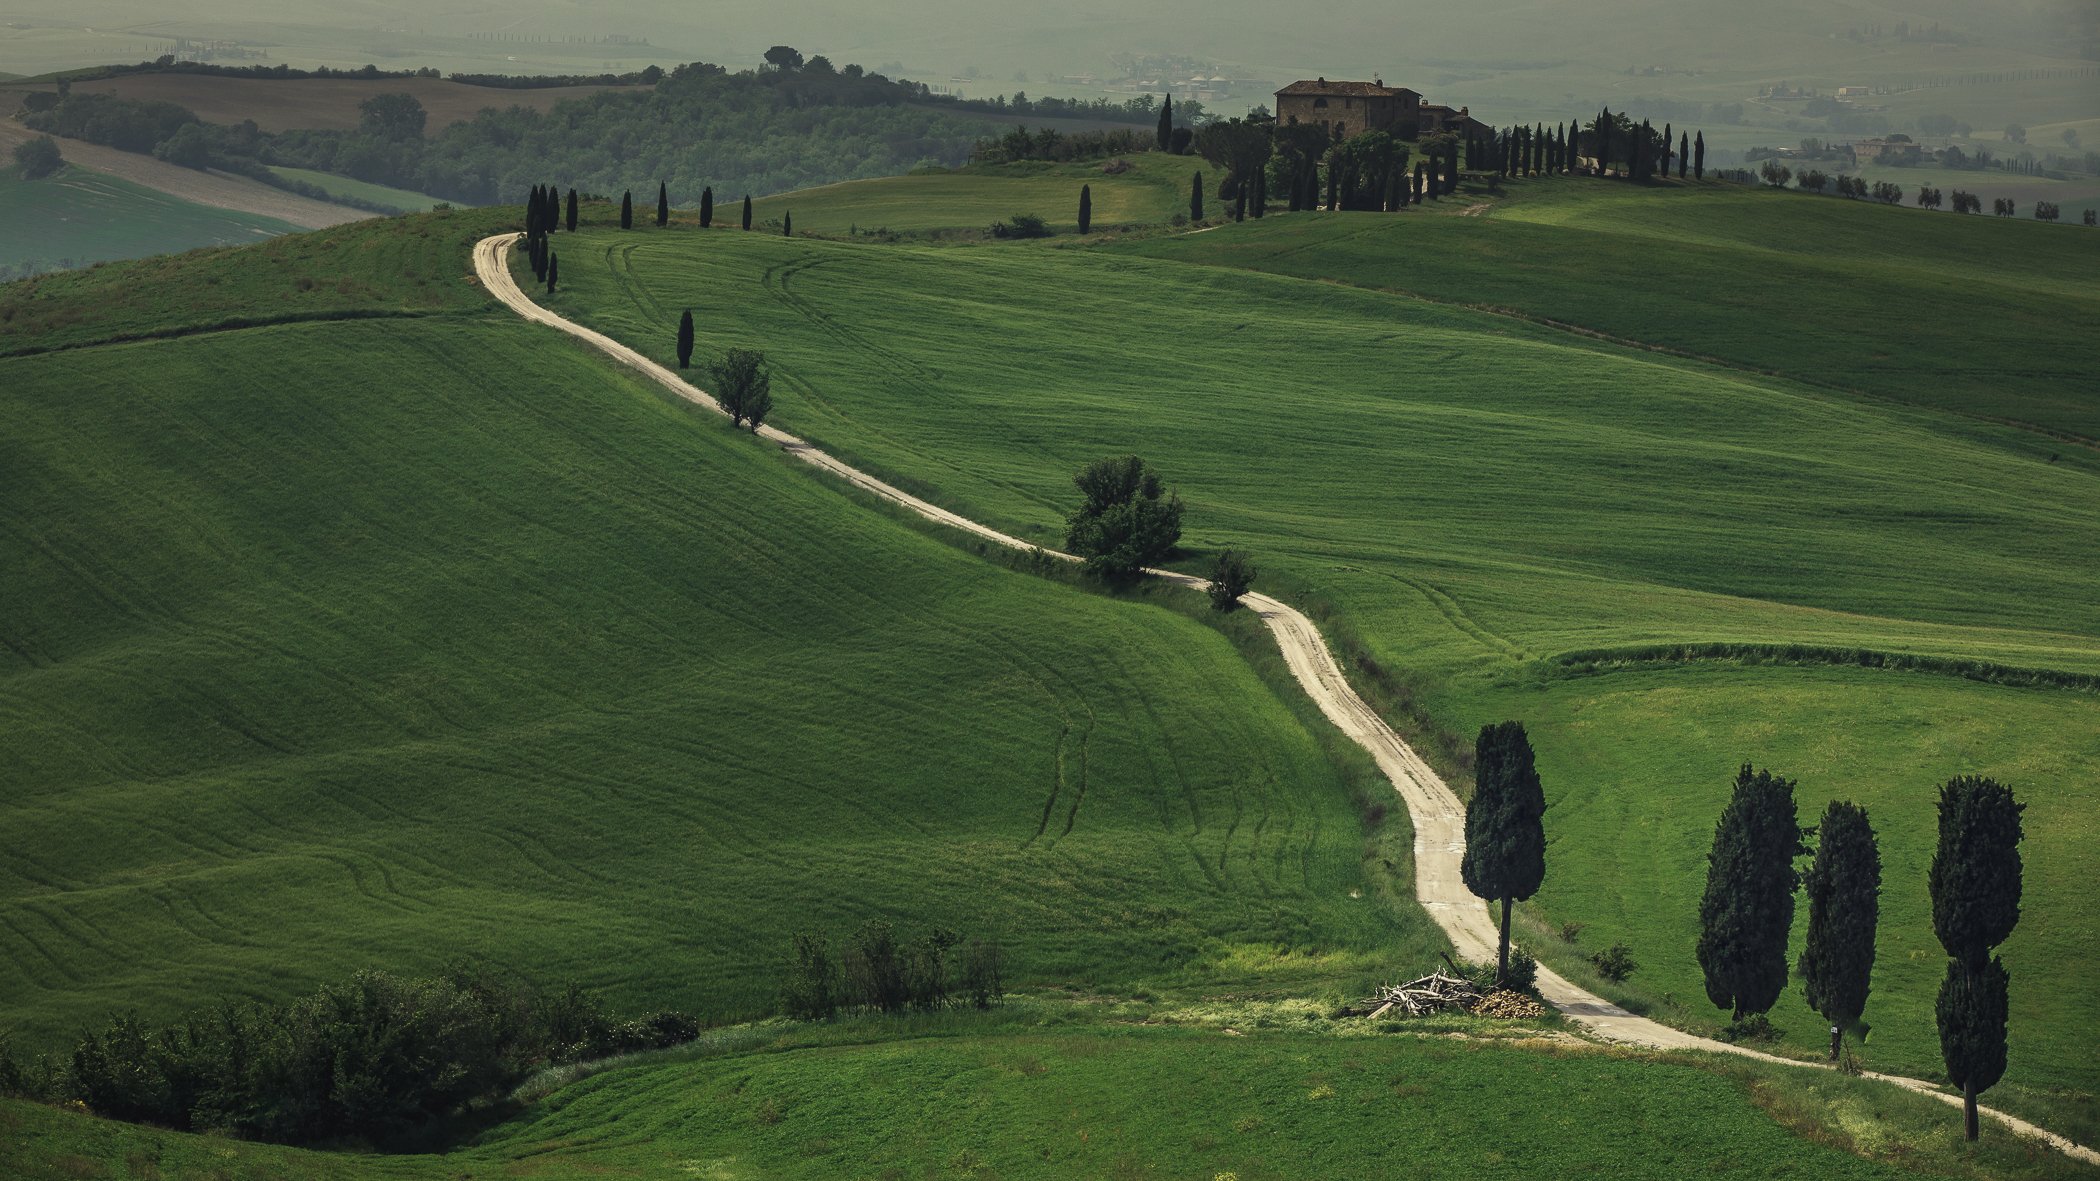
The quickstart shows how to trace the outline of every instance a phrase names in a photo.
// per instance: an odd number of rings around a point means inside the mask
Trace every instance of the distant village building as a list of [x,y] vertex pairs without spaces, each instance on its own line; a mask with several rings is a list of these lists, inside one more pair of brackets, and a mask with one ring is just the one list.
[[1416,139],[1420,127],[1421,96],[1411,89],[1385,86],[1382,81],[1329,81],[1323,77],[1315,80],[1295,82],[1276,92],[1276,118],[1280,125],[1316,124],[1325,126],[1337,141],[1371,130],[1381,130],[1405,139]]
[[1447,106],[1426,103],[1419,106],[1419,133],[1425,136],[1447,131],[1463,138],[1469,135],[1489,131],[1486,125],[1470,116],[1469,107],[1451,108]]

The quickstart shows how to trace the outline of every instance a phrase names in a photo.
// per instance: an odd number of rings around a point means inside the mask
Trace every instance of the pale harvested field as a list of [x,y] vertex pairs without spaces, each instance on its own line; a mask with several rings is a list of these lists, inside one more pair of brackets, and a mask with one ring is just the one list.
[[[374,216],[368,212],[304,197],[243,177],[220,172],[201,171],[172,164],[148,156],[63,138],[57,140],[66,161],[200,204],[278,219],[302,228],[317,229]],[[5,158],[17,144],[36,135],[16,122],[0,118],[0,158]]]

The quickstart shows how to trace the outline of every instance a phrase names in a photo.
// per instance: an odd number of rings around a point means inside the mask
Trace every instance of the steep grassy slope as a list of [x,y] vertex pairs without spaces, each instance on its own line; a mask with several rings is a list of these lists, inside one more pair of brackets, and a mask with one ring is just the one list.
[[[551,982],[573,977],[627,1007],[669,1003],[719,1017],[770,1008],[788,934],[880,917],[1002,936],[1018,985],[1329,989],[1434,955],[1425,919],[1392,913],[1359,866],[1366,838],[1348,788],[1314,739],[1222,634],[1174,611],[1099,597],[986,563],[871,510],[757,443],[655,395],[544,330],[495,313],[271,326],[0,359],[9,430],[0,446],[0,709],[11,757],[0,771],[0,1010],[30,1045],[45,1044],[118,1006],[161,1015],[237,997],[278,997],[370,965],[413,971],[465,953]],[[226,271],[271,276],[270,261],[197,255],[173,271],[139,267],[131,290],[109,268],[93,281],[134,295],[106,325],[123,324]],[[362,233],[294,240],[346,275],[379,256],[416,257],[413,237],[390,252]]]
[[85,266],[95,262],[183,251],[205,246],[248,244],[296,229],[288,223],[192,203],[82,168],[69,166],[53,176],[25,182],[14,169],[0,170],[0,201],[10,212],[5,225],[0,227],[0,275],[24,274],[33,270]]
[[2091,380],[2091,352],[2077,343],[2100,335],[2100,290],[2091,279],[2100,261],[2100,236],[2079,226],[1966,217],[1732,186],[1660,185],[1641,191],[1586,181],[1528,181],[1485,219],[1352,219],[1347,228],[1286,218],[1230,235],[1147,242],[1132,248],[1158,258],[1265,270],[1509,310],[1630,340],[1873,395],[2100,439],[2100,396]]
[[[738,1038],[734,1049],[689,1061],[631,1067],[577,1082],[450,1155],[377,1158],[299,1152],[140,1129],[0,1100],[0,1165],[26,1181],[94,1176],[163,1176],[461,1178],[1216,1177],[1267,1178],[1433,1176],[1513,1178],[1602,1174],[1630,1178],[1894,1178],[1920,1166],[1944,1176],[2077,1177],[2062,1161],[1998,1137],[1968,1148],[1938,1103],[1852,1080],[1727,1065],[1724,1072],[1530,1043],[1502,1045],[1409,1037],[1334,1037],[1255,1029],[1247,1036],[1129,1025],[980,1028],[985,1022],[913,1020],[900,1035],[869,1028]],[[1819,1127],[1813,1139],[1790,1135],[1786,1128]]]
[[[1891,868],[1871,1056],[1875,1065],[1932,1075],[1939,1068],[1930,1001],[1937,969],[1922,897],[1934,784],[1962,771],[2004,774],[2030,802],[2028,907],[2015,940],[2014,1082],[2092,1090],[2100,1080],[2080,1046],[2100,1024],[2100,997],[2076,951],[2100,936],[2091,916],[2094,695],[2074,690],[2019,691],[1922,672],[1841,672],[1810,661],[1739,676],[1735,665],[1664,666],[1625,676],[1572,675],[1556,655],[1699,642],[1890,652],[2090,674],[2100,667],[2100,621],[2086,587],[2100,540],[2100,465],[2091,454],[2024,430],[1613,344],[1477,310],[1358,287],[1155,260],[1124,251],[904,247],[637,231],[564,243],[566,289],[549,303],[664,356],[680,308],[695,308],[704,349],[763,346],[778,365],[779,421],[972,514],[1054,543],[1072,468],[1103,451],[1136,450],[1163,467],[1189,501],[1193,545],[1250,547],[1270,584],[1339,609],[1338,621],[1435,723],[1460,736],[1504,715],[1531,718],[1553,804],[1548,918],[1590,923],[1584,942],[1633,944],[1648,994],[1708,1024],[1691,950],[1704,850],[1730,776],[1747,759],[1802,777],[1806,822],[1835,794],[1873,809]],[[1159,246],[1227,258],[1239,241],[1294,242],[1303,254],[1470,220],[1363,216],[1276,219]],[[2029,334],[2022,364],[2064,384],[2066,342]],[[1793,992],[1776,1015],[1805,1049],[1821,1035]],[[2006,228],[1944,219],[1932,228],[1988,236]],[[1739,197],[1727,194],[1710,211],[1723,221]],[[1965,325],[1925,319],[1925,336]]]

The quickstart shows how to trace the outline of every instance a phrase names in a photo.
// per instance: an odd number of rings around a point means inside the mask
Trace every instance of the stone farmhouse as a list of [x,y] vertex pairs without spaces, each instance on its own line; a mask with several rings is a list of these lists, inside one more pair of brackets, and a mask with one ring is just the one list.
[[1380,130],[1407,140],[1444,130],[1464,135],[1468,127],[1485,129],[1464,109],[1422,103],[1420,93],[1404,87],[1387,87],[1380,78],[1372,81],[1333,81],[1323,78],[1297,81],[1276,92],[1275,114],[1279,125],[1317,124],[1325,126],[1337,142],[1369,130]]

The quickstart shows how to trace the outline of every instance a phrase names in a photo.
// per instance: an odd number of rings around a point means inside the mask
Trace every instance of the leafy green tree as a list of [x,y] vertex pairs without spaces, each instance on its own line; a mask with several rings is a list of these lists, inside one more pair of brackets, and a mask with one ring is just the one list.
[[676,346],[679,368],[684,369],[689,368],[694,345],[695,330],[693,317],[689,308],[682,312],[677,334]]
[[377,94],[360,103],[360,133],[395,142],[422,139],[427,125],[427,113],[418,99],[407,93]]
[[753,209],[751,197],[747,194],[743,198],[742,213],[742,228],[745,232],[752,228]]
[[801,1020],[830,1020],[836,1013],[839,1001],[839,968],[831,955],[828,941],[822,934],[802,933],[793,938],[793,960],[788,983],[783,990],[783,1006],[789,1016]]
[[1229,611],[1239,605],[1240,600],[1250,589],[1258,572],[1246,555],[1235,550],[1227,549],[1220,552],[1214,566],[1207,591],[1213,610]]
[[700,226],[704,229],[711,227],[713,212],[713,199],[711,187],[705,187],[702,192],[700,210]]
[[1496,980],[1505,980],[1508,972],[1510,915],[1513,901],[1529,899],[1541,885],[1545,871],[1543,817],[1546,805],[1532,750],[1522,722],[1510,721],[1484,726],[1476,739],[1474,793],[1467,806],[1465,832],[1466,846],[1461,865],[1461,877],[1469,890],[1486,901],[1501,903]]
[[1858,1026],[1869,993],[1874,962],[1881,866],[1876,836],[1865,810],[1850,802],[1833,800],[1828,804],[1818,827],[1819,840],[1813,861],[1803,880],[1809,909],[1805,947],[1797,965],[1808,1005],[1832,1024],[1831,1059],[1839,1056],[1843,1029]]
[[1090,231],[1092,212],[1092,204],[1089,185],[1083,184],[1079,200],[1078,215],[1078,225],[1079,233],[1085,234]]
[[1085,500],[1067,519],[1066,544],[1072,553],[1082,558],[1086,572],[1109,581],[1127,581],[1140,575],[1145,567],[1166,559],[1179,539],[1182,504],[1178,497],[1166,491],[1156,473],[1148,471],[1139,456],[1098,460],[1073,477]]
[[804,56],[792,47],[784,45],[775,45],[767,50],[764,55],[764,60],[780,72],[792,72],[800,69],[804,63]]
[[190,123],[178,128],[174,135],[154,147],[153,154],[157,159],[180,166],[200,170],[211,168],[214,164],[211,135],[201,123]]
[[732,418],[733,425],[740,427],[749,420],[755,433],[771,406],[770,375],[764,353],[756,350],[731,349],[712,367],[711,376],[715,397],[722,410]]
[[667,186],[667,182],[660,182],[659,194],[657,199],[656,220],[656,225],[660,228],[667,226],[669,215],[669,208]]
[[1793,795],[1794,782],[1744,764],[1739,773],[1730,799],[1717,824],[1700,911],[1701,931],[1696,950],[1708,996],[1718,1008],[1732,1009],[1735,1021],[1768,1011],[1783,990],[1787,975],[1787,947],[1799,877],[1794,862],[1805,850]]
[[1190,217],[1192,221],[1200,222],[1204,216],[1204,199],[1202,177],[1202,172],[1196,171],[1193,177],[1190,201]]
[[566,230],[572,233],[577,230],[578,220],[578,197],[577,192],[573,187],[568,190],[566,206]]
[[1166,94],[1159,113],[1157,128],[1157,140],[1159,151],[1171,151],[1173,144],[1173,103],[1170,92]]
[[620,226],[622,230],[632,229],[633,215],[631,190],[623,192],[620,216]]
[[845,956],[845,983],[848,1002],[858,1007],[891,1013],[901,1011],[909,999],[902,960],[891,925],[879,920],[870,920],[862,925],[851,938]]
[[2016,802],[2010,789],[1989,778],[1968,776],[1952,779],[1942,788],[1938,803],[1939,841],[1928,875],[1935,931],[1951,960],[1938,1000],[1937,1016],[1948,1077],[1964,1094],[1965,1133],[1971,1141],[1978,1137],[1977,1096],[2001,1079],[2006,1061],[2007,972],[1989,953],[2008,937],[2019,921],[2023,868],[2018,846],[2024,835],[2021,818],[2025,806]]

